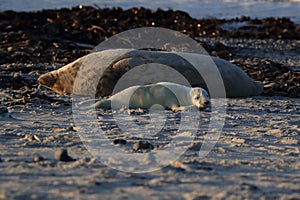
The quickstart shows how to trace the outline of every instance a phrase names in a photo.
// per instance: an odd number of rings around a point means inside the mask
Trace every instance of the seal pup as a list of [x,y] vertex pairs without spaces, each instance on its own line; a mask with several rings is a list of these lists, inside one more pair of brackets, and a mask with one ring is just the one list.
[[114,109],[114,110],[123,108],[136,109],[140,108],[145,109],[155,108],[155,104],[167,110],[180,111],[195,108],[202,110],[206,108],[210,105],[210,99],[208,94],[206,90],[202,88],[198,87],[193,88],[178,84],[170,82],[161,82],[153,84],[133,86],[125,89],[113,95],[109,98],[105,100],[100,100],[94,104],[88,107],[85,105],[90,104],[91,100],[86,101],[79,104],[82,110],[91,107],[106,109]]

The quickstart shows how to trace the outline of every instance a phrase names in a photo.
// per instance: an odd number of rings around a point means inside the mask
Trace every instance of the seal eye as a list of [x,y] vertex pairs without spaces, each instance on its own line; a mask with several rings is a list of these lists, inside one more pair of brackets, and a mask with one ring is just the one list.
[[200,98],[200,96],[196,96],[195,99],[195,100],[199,100]]

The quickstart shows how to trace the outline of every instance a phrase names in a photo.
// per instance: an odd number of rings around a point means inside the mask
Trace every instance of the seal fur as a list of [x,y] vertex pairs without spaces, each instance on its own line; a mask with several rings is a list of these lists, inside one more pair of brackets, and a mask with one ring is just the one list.
[[[120,49],[113,49],[111,50],[97,52],[87,55],[57,70],[42,75],[38,78],[39,83],[60,94],[76,94],[86,96],[91,96],[102,97],[111,95],[116,84],[121,77],[127,72],[133,68],[143,64],[156,63],[160,63],[168,66],[176,70],[186,78],[193,87],[200,87],[205,89],[210,92],[203,78],[192,65],[180,56],[188,55],[191,59],[200,60],[197,64],[205,73],[203,74],[209,74],[212,67],[209,61],[211,58],[216,65],[220,73],[224,83],[226,93],[226,97],[241,97],[258,95],[263,92],[263,84],[260,82],[253,82],[247,74],[238,67],[229,62],[219,58],[199,54],[189,53],[181,53],[167,52]],[[73,91],[73,88],[76,76],[80,66],[84,66],[85,62],[96,62],[94,69],[90,69],[85,73],[81,74],[82,83],[77,91]],[[101,63],[101,60],[92,60],[92,56],[97,57],[97,54],[107,57],[113,57],[110,63],[105,64]],[[94,88],[87,84],[81,87],[84,83],[94,79],[99,82]],[[165,77],[165,80],[158,80],[161,81],[170,81],[171,77]],[[102,75],[99,81],[99,74],[103,74]],[[99,62],[103,65],[98,66]],[[133,85],[128,85],[125,87],[129,87]]]
[[[189,109],[195,107],[200,110],[204,109],[208,107],[210,103],[210,99],[208,94],[206,90],[202,88],[198,87],[193,88],[178,84],[169,82],[161,82],[154,84],[133,86],[125,89],[119,92],[109,98],[109,99],[97,101],[92,107],[104,109],[119,109],[124,108],[135,109],[139,108],[146,109],[150,109],[155,105],[159,105],[165,109],[170,110],[176,111]],[[89,101],[80,104],[81,107],[85,108]]]

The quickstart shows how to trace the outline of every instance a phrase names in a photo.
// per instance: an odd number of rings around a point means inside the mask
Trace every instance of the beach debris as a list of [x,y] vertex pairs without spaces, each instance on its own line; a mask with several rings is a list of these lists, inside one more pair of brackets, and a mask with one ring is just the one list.
[[71,161],[75,161],[75,159],[74,159],[68,155],[67,149],[59,149],[55,151],[55,159],[59,160],[60,161],[68,162]]
[[267,135],[271,135],[275,136],[280,137],[283,135],[283,131],[279,129],[272,129],[268,130],[265,134]]
[[134,143],[132,147],[133,150],[136,151],[150,150],[154,149],[154,146],[150,143],[146,141],[139,141],[135,143]]
[[281,141],[281,143],[286,144],[290,144],[290,145],[294,144],[295,145],[300,144],[299,140],[296,138],[295,139],[290,137],[284,137]]
[[246,142],[246,140],[241,138],[237,138],[235,137],[230,140],[234,143],[242,144]]
[[118,145],[124,145],[128,142],[126,140],[122,139],[115,139],[113,142],[113,144]]
[[33,142],[41,142],[41,140],[38,136],[29,134],[26,134],[22,140]]
[[192,171],[191,167],[190,167],[187,165],[177,160],[175,161],[173,161],[170,166],[174,167],[175,168],[180,171]]
[[3,117],[4,118],[9,116],[9,113],[7,107],[5,106],[0,105],[0,117]]
[[40,154],[36,153],[34,153],[33,158],[34,163],[35,162],[39,162],[45,160]]

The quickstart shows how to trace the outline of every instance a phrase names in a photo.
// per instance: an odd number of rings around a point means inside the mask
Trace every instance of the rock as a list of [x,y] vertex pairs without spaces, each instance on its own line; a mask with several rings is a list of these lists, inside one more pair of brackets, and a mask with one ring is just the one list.
[[59,28],[58,24],[54,23],[48,23],[43,26],[43,30],[46,34],[50,35],[54,35],[54,34],[58,33],[59,29]]
[[278,129],[270,129],[272,130],[268,130],[265,134],[267,135],[271,135],[279,137],[283,136],[282,135],[282,130]]
[[75,161],[75,159],[74,159],[68,155],[68,153],[66,149],[59,149],[55,151],[55,159],[59,160],[60,161],[68,162],[71,161]]
[[135,143],[132,148],[134,148],[132,149],[136,151],[145,150],[150,150],[154,149],[154,146],[150,143],[146,141],[139,141]]
[[299,143],[298,139],[296,139],[288,137],[284,137],[281,141],[281,143],[286,144],[287,144],[294,145],[292,144],[297,145]]
[[0,117],[2,115],[6,115],[8,112],[8,110],[6,106],[4,106],[0,105]]
[[124,145],[128,142],[126,140],[122,139],[115,139],[113,142],[113,144],[118,145],[118,144],[120,145]]
[[232,140],[232,142],[241,144],[245,143],[246,140],[241,138],[232,138],[231,142]]
[[38,136],[34,135],[27,134],[26,136],[25,134],[25,138],[24,136],[23,140],[33,142],[41,142],[40,138]]
[[171,163],[172,168],[173,167],[177,169],[177,170],[190,171],[192,170],[189,166],[177,160]]
[[39,162],[45,160],[42,156],[37,153],[36,152],[33,156],[34,163],[35,162]]

